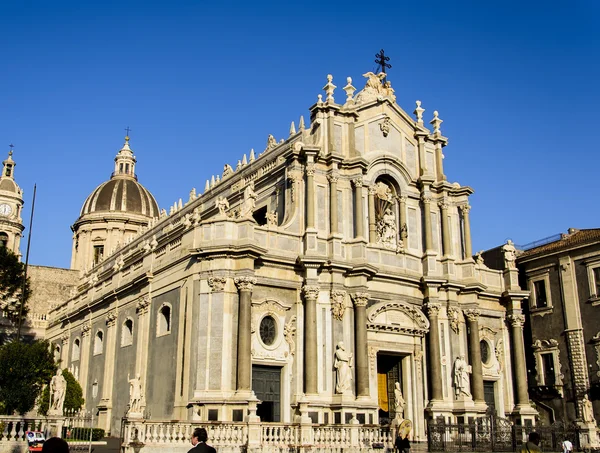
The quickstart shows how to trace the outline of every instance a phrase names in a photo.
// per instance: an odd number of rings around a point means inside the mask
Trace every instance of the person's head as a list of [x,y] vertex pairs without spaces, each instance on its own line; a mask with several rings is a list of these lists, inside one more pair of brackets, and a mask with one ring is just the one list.
[[193,430],[192,439],[192,444],[195,445],[199,442],[205,442],[209,439],[208,438],[207,432],[205,428],[197,428]]
[[539,445],[541,438],[540,439],[540,434],[536,432],[531,432],[528,438],[529,442],[536,444],[534,445]]
[[64,440],[60,438],[56,437],[51,438],[46,440],[43,445],[42,449],[42,453],[69,453],[69,448],[68,443]]

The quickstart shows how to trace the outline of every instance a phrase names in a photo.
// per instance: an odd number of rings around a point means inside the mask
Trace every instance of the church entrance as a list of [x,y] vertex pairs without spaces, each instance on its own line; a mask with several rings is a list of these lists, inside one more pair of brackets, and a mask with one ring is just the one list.
[[491,413],[496,413],[495,402],[495,381],[490,381],[484,380],[484,399],[488,407],[488,411]]
[[281,371],[280,367],[256,365],[252,365],[252,388],[256,396],[261,402],[257,407],[257,414],[260,418],[262,422],[280,422]]
[[399,355],[391,355],[377,354],[377,375],[378,393],[379,419],[381,424],[386,424],[391,422],[395,416],[395,383],[398,382],[403,392],[402,373],[402,366],[401,362],[403,357]]

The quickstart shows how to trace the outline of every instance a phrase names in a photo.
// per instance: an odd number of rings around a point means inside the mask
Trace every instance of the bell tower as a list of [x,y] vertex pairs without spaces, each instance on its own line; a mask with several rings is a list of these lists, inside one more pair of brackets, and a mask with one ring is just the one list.
[[7,247],[20,258],[20,241],[24,227],[22,218],[23,198],[23,191],[16,183],[14,179],[14,173],[16,164],[12,157],[13,153],[13,145],[10,145],[10,150],[7,158],[3,162],[2,172],[0,178],[0,246]]

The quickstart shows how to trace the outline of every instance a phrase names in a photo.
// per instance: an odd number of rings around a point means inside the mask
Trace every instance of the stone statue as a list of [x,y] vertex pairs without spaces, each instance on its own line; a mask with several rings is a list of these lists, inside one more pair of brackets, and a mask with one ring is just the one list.
[[135,413],[141,413],[141,405],[143,396],[140,375],[138,374],[131,380],[128,373],[128,378],[130,394],[129,407],[128,415]]
[[278,225],[278,217],[277,212],[273,210],[274,211],[269,211],[266,215],[267,221],[267,225],[272,227]]
[[63,407],[66,394],[66,389],[67,385],[66,380],[63,375],[61,369],[59,368],[56,373],[56,375],[52,377],[49,390],[50,396],[50,409],[49,413],[53,415],[63,415]]
[[394,393],[395,407],[395,411],[396,417],[403,418],[405,402],[400,387],[400,383],[396,381],[395,386]]
[[232,174],[233,174],[233,170],[231,166],[229,164],[225,164],[224,166],[223,173],[223,179],[227,177]]
[[252,218],[252,217],[256,203],[257,194],[254,191],[254,182],[250,182],[246,187],[244,191],[244,200],[240,210],[240,218]]
[[385,245],[390,247],[395,248],[396,244],[397,229],[395,216],[390,208],[387,208],[378,223],[378,228],[379,242]]
[[502,251],[504,255],[505,268],[512,269],[516,268],[515,261],[517,252],[513,242],[509,239],[506,244],[502,247]]
[[469,375],[472,371],[471,366],[466,363],[464,355],[459,356],[461,357],[457,357],[454,363],[454,379],[455,395],[457,398],[462,394],[471,397],[470,388],[470,380]]
[[337,345],[335,354],[334,367],[337,371],[337,376],[336,393],[341,394],[349,393],[351,382],[351,370],[353,359],[353,354],[346,351],[344,344],[341,340]]
[[587,395],[584,395],[581,405],[582,413],[582,418],[585,423],[593,423],[595,422],[593,406]]
[[216,205],[219,211],[219,215],[222,216],[227,216],[227,211],[229,208],[229,203],[226,197],[219,197],[216,202]]
[[386,76],[386,74],[382,72],[383,73],[376,74],[372,72],[368,72],[362,75],[368,79],[365,85],[364,89],[359,92],[356,98],[356,102],[360,103],[364,102],[368,102],[376,99],[380,96],[390,95],[390,92],[382,85],[382,81]]
[[273,135],[271,134],[269,134],[267,142],[266,150],[264,151],[270,150],[276,147],[277,146],[277,142]]

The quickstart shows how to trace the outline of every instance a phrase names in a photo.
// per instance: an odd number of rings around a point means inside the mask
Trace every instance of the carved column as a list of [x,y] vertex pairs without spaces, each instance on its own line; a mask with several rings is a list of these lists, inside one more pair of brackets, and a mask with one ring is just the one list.
[[103,391],[103,395],[101,403],[106,409],[106,413],[105,426],[101,427],[105,429],[107,432],[110,431],[112,408],[112,397],[114,377],[115,372],[114,368],[115,362],[115,352],[117,336],[116,331],[117,313],[114,309],[106,315],[106,324],[107,328],[104,340],[106,342],[104,366]]
[[400,238],[403,243],[403,248],[406,250],[408,246],[408,240],[407,221],[407,217],[406,206],[407,196],[398,196],[399,206],[399,226]]
[[515,372],[516,395],[517,405],[528,405],[529,401],[527,385],[526,365],[523,335],[523,327],[525,319],[522,314],[513,314],[508,316],[508,320],[511,325],[513,362]]
[[472,257],[472,253],[471,234],[470,225],[469,212],[471,208],[469,205],[461,205],[460,208],[463,218],[464,231],[465,251],[465,258],[468,259]]
[[464,314],[467,319],[469,333],[468,337],[469,345],[469,361],[472,368],[472,373],[471,382],[473,398],[475,402],[484,402],[483,373],[480,348],[480,344],[478,320],[480,315],[480,311],[476,309],[465,309]]
[[318,394],[317,383],[317,369],[318,365],[317,346],[317,310],[316,305],[319,293],[319,286],[306,285],[303,287],[304,301],[305,299],[304,308],[304,381],[306,394]]
[[431,197],[423,195],[421,199],[423,203],[423,214],[425,234],[425,252],[432,250],[433,246],[432,234],[431,213],[430,209]]
[[362,177],[353,179],[352,182],[354,187],[355,203],[355,223],[356,227],[355,236],[356,238],[360,238],[364,237],[364,216],[363,207],[362,192],[363,182]]
[[368,191],[369,228],[369,243],[377,243],[377,232],[375,208],[375,193],[376,191],[374,187],[370,187]]
[[330,185],[329,187],[330,191],[330,233],[333,234],[338,233],[338,207],[337,190],[338,174],[329,174],[328,178]]
[[448,204],[446,200],[444,200],[439,203],[439,206],[441,211],[442,239],[443,256],[450,256],[452,253],[452,249],[450,231],[450,226],[448,216]]
[[80,353],[80,377],[79,382],[82,383],[82,387],[83,399],[87,398],[87,383],[89,372],[90,344],[91,323],[87,320],[82,326],[82,335]]
[[237,359],[237,390],[251,390],[251,303],[253,286],[257,283],[256,277],[244,276],[234,278],[234,282],[239,291],[238,328]]
[[310,164],[306,166],[306,229],[313,229],[315,225],[314,220],[315,203],[314,190],[314,164]]
[[425,306],[430,324],[430,328],[428,337],[429,341],[429,361],[428,365],[430,370],[431,384],[432,393],[431,400],[443,401],[442,373],[440,343],[440,337],[438,319],[438,315],[442,305],[438,303],[427,303]]
[[367,336],[367,325],[366,306],[370,297],[369,293],[359,292],[352,295],[355,309],[355,356],[356,378],[356,391],[358,397],[368,397],[370,393],[369,390],[369,368],[368,359]]

